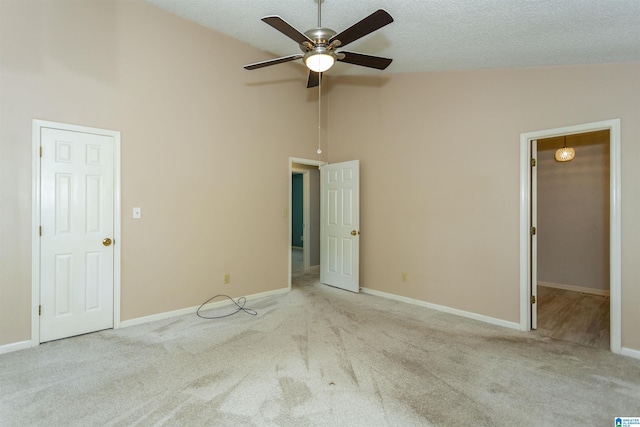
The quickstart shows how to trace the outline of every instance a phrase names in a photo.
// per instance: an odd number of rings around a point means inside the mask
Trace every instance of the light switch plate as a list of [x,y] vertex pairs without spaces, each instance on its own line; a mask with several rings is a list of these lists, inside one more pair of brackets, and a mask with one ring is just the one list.
[[141,217],[141,208],[139,207],[134,207],[133,210],[133,218],[136,219],[140,219]]

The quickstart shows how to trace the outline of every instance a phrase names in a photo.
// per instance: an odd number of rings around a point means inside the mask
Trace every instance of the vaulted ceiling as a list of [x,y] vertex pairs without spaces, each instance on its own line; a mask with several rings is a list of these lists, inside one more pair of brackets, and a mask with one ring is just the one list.
[[[322,4],[322,26],[340,32],[380,8],[385,9],[394,19],[393,23],[350,44],[348,50],[394,59],[385,72],[339,63],[330,70],[331,74],[367,74],[564,65],[604,63],[640,62],[640,0],[347,0],[324,0]],[[318,0],[145,0],[152,4],[265,51],[276,57],[301,53],[296,43],[260,20],[263,16],[278,15],[301,32],[317,27]],[[250,63],[270,58],[266,55],[261,58],[249,58]]]

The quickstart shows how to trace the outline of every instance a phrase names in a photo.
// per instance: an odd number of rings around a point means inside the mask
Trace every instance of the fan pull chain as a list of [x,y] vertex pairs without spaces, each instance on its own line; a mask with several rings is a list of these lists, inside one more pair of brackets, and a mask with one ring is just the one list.
[[319,73],[319,82],[318,86],[319,90],[318,98],[319,96],[318,103],[318,145],[317,154],[321,154],[322,153],[321,144],[321,110],[322,88],[322,73]]

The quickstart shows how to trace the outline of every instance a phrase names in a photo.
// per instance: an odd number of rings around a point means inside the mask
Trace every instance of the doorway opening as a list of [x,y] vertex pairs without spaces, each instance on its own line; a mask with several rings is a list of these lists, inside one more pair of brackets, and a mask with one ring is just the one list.
[[[620,199],[620,120],[616,119],[601,122],[591,123],[522,134],[520,140],[521,156],[520,207],[520,322],[522,330],[529,331],[536,327],[538,306],[536,305],[538,275],[537,244],[538,231],[536,198],[538,194],[536,188],[538,183],[536,165],[536,150],[538,141],[553,138],[557,141],[563,139],[565,135],[577,135],[606,132],[608,136],[609,161],[608,170],[608,247],[604,255],[608,260],[608,272],[600,273],[600,278],[604,274],[609,286],[609,303],[610,319],[609,334],[611,352],[621,353],[621,222]],[[557,218],[558,221],[570,221],[572,218]],[[580,154],[576,150],[576,158]],[[558,277],[566,273],[566,269]],[[598,287],[604,288],[603,284]]]
[[[532,329],[536,329],[541,335],[602,349],[610,349],[610,287],[609,283],[610,201],[609,193],[610,181],[610,130],[604,130],[532,140],[532,158],[537,159],[532,175],[532,222],[537,229],[532,239],[536,253],[531,254],[536,263],[531,267],[536,279],[532,281],[532,294],[537,299],[532,314]],[[569,161],[556,161],[555,154],[564,144],[574,150],[576,157]]]
[[320,277],[320,174],[319,167],[326,163],[307,159],[290,158],[289,165],[289,242],[290,247],[289,256],[288,286],[289,290],[294,285],[317,281]]

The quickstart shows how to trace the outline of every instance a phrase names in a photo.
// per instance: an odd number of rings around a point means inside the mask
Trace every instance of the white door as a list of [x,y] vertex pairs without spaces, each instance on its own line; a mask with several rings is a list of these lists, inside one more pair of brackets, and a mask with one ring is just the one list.
[[531,264],[530,268],[531,276],[531,298],[530,302],[531,306],[531,329],[537,329],[537,255],[537,140],[531,140],[531,147],[531,211],[530,216],[531,220],[530,235],[530,242]]
[[359,291],[359,160],[326,165],[321,167],[321,283],[358,293]]
[[41,201],[40,310],[40,342],[43,342],[114,327],[114,247],[114,137],[59,129],[41,128]]

